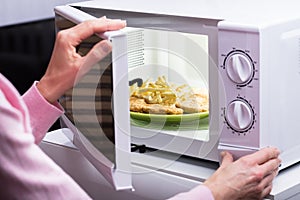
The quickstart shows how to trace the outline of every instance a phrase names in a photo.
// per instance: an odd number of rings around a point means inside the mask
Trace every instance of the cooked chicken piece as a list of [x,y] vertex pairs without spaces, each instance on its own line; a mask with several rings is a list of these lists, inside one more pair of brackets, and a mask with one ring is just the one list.
[[185,93],[184,94],[181,90],[181,93],[178,93],[178,98],[176,103],[176,107],[182,108],[184,111],[184,113],[193,113],[204,112],[208,111],[209,107],[208,93],[207,90],[203,89],[193,89],[189,91]]
[[176,106],[174,104],[169,106],[168,105],[156,104],[149,104],[143,99],[138,98],[134,97],[130,97],[130,110],[136,112],[146,113],[157,114],[183,114],[183,110],[180,108],[176,108]]
[[193,113],[204,112],[208,111],[208,99],[200,97],[196,94],[185,100],[181,100],[177,101],[176,106],[177,107],[182,108],[184,111],[184,113]]

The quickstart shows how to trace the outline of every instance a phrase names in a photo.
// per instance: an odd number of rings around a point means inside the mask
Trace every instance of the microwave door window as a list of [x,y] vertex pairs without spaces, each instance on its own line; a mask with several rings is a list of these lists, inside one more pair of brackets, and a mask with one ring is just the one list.
[[[95,65],[79,83],[71,90],[66,93],[65,97],[66,103],[65,107],[67,116],[91,144],[97,149],[106,155],[106,156],[111,162],[115,163],[114,138],[114,124],[112,106],[112,73],[111,54],[110,54]],[[78,47],[78,54],[85,55],[100,38],[92,37],[82,43]]]
[[[65,114],[68,119],[76,130],[74,136],[74,143],[89,160],[108,180],[117,189],[124,188],[126,189],[131,188],[131,180],[129,170],[130,162],[129,158],[125,164],[124,162],[129,154],[122,153],[120,162],[116,158],[120,148],[123,151],[127,147],[117,147],[116,142],[116,135],[120,134],[120,128],[116,128],[118,124],[117,119],[114,115],[114,81],[119,82],[114,79],[113,65],[117,64],[119,62],[112,61],[115,53],[114,46],[112,52],[96,64],[93,67],[73,89],[69,90],[61,100],[62,105],[65,109]],[[84,57],[94,45],[101,40],[98,36],[92,36],[92,37],[82,42],[77,48],[78,53]],[[125,176],[123,183],[116,183],[115,179],[120,180],[116,178],[119,169],[121,176]],[[130,146],[129,141],[127,146]],[[125,171],[126,175],[123,174]]]

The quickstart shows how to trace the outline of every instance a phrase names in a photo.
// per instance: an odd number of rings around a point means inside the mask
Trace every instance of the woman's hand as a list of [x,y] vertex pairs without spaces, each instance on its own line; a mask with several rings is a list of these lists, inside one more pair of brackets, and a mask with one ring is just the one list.
[[96,33],[101,33],[106,31],[117,30],[125,27],[127,22],[120,20],[113,20],[103,17],[98,19],[86,21],[69,29],[58,32],[52,56],[45,74],[41,79],[37,86],[38,89],[42,95],[48,102],[52,103],[54,102],[69,89],[73,87],[92,67],[95,64],[109,53],[111,52],[112,47],[110,42],[106,40],[103,40],[94,46],[86,56],[79,55],[76,51],[76,46],[80,44],[85,39]]
[[222,157],[223,157],[221,165],[217,171],[208,179],[204,183],[212,192],[216,200],[229,200],[244,199],[242,200],[251,199],[261,199],[270,193],[272,188],[272,182],[275,177],[278,173],[278,168],[281,162],[281,161],[278,157],[280,153],[278,149],[269,147],[271,148],[265,148],[259,151],[249,155],[243,157],[233,162],[233,158],[231,154],[227,152],[222,152]]

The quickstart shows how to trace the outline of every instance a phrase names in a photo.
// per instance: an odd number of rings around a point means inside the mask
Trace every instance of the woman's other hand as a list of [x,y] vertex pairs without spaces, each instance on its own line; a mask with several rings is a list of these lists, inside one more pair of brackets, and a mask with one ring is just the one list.
[[271,148],[265,148],[252,154],[243,157],[233,162],[233,158],[231,154],[227,152],[222,152],[222,161],[221,165],[217,171],[208,179],[203,184],[210,188],[216,200],[227,200],[244,199],[242,200],[251,199],[262,199],[271,192],[272,188],[272,182],[275,177],[278,173],[278,168],[281,162],[281,161],[278,157],[280,153],[277,148],[269,147]]

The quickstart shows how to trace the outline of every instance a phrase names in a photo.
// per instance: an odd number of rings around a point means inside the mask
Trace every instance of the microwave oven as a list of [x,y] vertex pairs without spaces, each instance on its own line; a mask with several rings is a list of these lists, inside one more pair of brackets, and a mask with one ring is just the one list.
[[[299,94],[300,88],[300,15],[297,9],[297,2],[293,0],[283,2],[259,1],[240,2],[215,0],[210,2],[206,1],[179,2],[175,4],[168,0],[146,4],[141,1],[132,0],[124,2],[102,1],[89,1],[55,7],[56,31],[72,27],[83,21],[103,16],[114,19],[122,19],[127,21],[127,27],[121,30],[97,34],[83,41],[77,48],[83,56],[100,40],[107,39],[112,42],[113,48],[111,53],[92,68],[82,81],[59,100],[66,111],[61,121],[62,125],[71,129],[74,134],[72,141],[88,159],[116,189],[131,189],[130,164],[135,162],[145,165],[144,161],[131,160],[130,152],[136,150],[154,155],[168,153],[175,155],[174,160],[181,156],[215,162],[219,162],[219,152],[225,150],[230,152],[237,158],[268,146],[276,146],[281,150],[282,170],[300,161],[300,144],[299,140],[300,118]],[[142,99],[143,107],[133,106],[132,99]],[[170,113],[168,105],[176,111]],[[177,104],[181,97],[185,100]],[[199,99],[205,102],[204,108]]]

